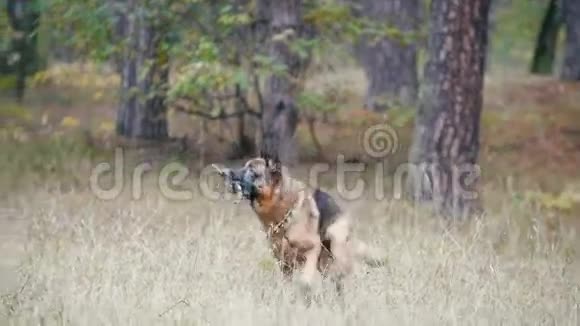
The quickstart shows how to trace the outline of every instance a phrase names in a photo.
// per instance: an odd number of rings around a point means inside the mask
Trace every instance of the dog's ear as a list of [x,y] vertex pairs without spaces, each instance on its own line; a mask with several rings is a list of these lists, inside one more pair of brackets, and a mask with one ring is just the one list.
[[269,167],[271,162],[270,161],[270,156],[263,148],[260,152],[260,156],[264,161],[266,165],[266,167]]
[[272,168],[277,170],[281,171],[282,164],[277,153],[272,161]]
[[269,167],[270,168],[268,168],[272,184],[275,186],[277,186],[281,184],[283,176],[282,165],[277,155],[276,155],[273,160],[272,159]]

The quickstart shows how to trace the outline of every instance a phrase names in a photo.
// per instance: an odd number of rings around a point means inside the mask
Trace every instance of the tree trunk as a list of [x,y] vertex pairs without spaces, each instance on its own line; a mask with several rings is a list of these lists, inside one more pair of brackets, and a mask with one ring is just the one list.
[[280,0],[270,2],[270,55],[276,64],[280,64],[286,67],[285,73],[274,73],[266,80],[265,109],[263,120],[263,150],[268,154],[274,157],[278,157],[285,164],[294,164],[297,160],[297,154],[294,136],[298,122],[298,110],[295,105],[294,98],[298,89],[298,82],[307,62],[291,49],[292,42],[302,35],[304,28],[302,17],[302,0]]
[[566,30],[565,50],[563,68],[561,74],[562,80],[580,81],[580,0],[563,0],[563,13]]
[[553,70],[553,66],[556,54],[558,36],[561,25],[560,4],[560,0],[551,0],[546,11],[538,36],[530,72],[538,74],[552,74]]
[[415,200],[432,202],[439,213],[451,217],[460,217],[469,215],[478,209],[478,203],[476,189],[479,170],[477,163],[479,148],[479,131],[487,38],[488,17],[490,0],[459,1],[455,0],[431,0],[431,28],[428,47],[429,60],[425,68],[425,80],[421,95],[419,111],[416,120],[414,142],[410,154],[412,169],[409,180]]
[[[129,16],[127,12],[126,3],[121,0],[108,0],[109,5],[111,9],[111,17],[113,29],[112,36],[112,42],[118,45],[122,44],[127,37],[127,33],[126,29],[128,26],[128,22],[127,20]],[[114,66],[117,73],[122,76],[123,70],[124,58],[124,54],[119,52],[115,52],[112,58],[112,63]]]
[[161,140],[168,137],[168,133],[165,101],[169,78],[169,72],[168,53],[164,50],[163,43],[165,34],[161,26],[154,25],[136,5],[136,1],[134,0],[129,3],[124,29],[127,45],[123,53],[121,78],[122,80],[121,101],[117,119],[117,133],[128,138],[133,138]]
[[[255,53],[255,47],[263,43],[263,38],[260,42],[258,35],[260,29],[267,32],[268,24],[261,21],[260,16],[260,6],[263,6],[265,1],[258,1],[258,7],[252,8],[252,0],[232,0],[233,12],[239,14],[246,13],[253,17],[252,21],[248,24],[237,26],[234,30],[234,32],[224,41],[231,45],[231,59],[228,64],[235,67],[247,67],[249,62]],[[237,128],[237,134],[236,141],[231,148],[229,159],[241,159],[255,154],[256,139],[248,135],[247,132],[252,121],[248,121],[246,100],[249,94],[249,87],[242,87],[242,84],[238,83],[234,86],[235,98],[235,109],[239,114],[236,119]]]
[[241,159],[249,155],[253,155],[255,152],[255,144],[253,139],[247,135],[247,120],[245,112],[246,108],[245,104],[240,100],[243,98],[247,98],[247,92],[243,91],[240,85],[236,83],[235,88],[236,99],[235,104],[235,108],[239,115],[237,118],[237,140],[233,145],[228,159],[234,160]]
[[404,107],[415,106],[418,90],[417,63],[417,44],[407,42],[402,36],[406,34],[413,33],[418,30],[420,21],[420,0],[363,0],[361,6],[361,14],[372,21],[379,22],[385,22],[398,31],[387,37],[376,39],[372,36],[363,37],[357,48],[357,53],[368,79],[368,88],[365,103],[365,108],[380,111],[395,107]]
[[35,1],[15,0],[8,0],[6,9],[11,26],[15,33],[12,40],[12,50],[17,54],[18,60],[15,68],[16,76],[16,81],[15,94],[18,101],[22,101],[26,87],[26,77],[35,70],[37,61],[37,31],[39,24],[40,15],[36,7],[37,3]]

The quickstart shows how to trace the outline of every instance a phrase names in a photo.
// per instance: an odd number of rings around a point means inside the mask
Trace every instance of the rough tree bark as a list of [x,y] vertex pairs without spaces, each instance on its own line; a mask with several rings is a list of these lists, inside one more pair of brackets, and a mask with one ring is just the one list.
[[439,213],[451,217],[463,217],[478,210],[476,187],[479,174],[477,163],[479,148],[479,131],[487,38],[487,29],[490,0],[431,0],[431,27],[428,48],[429,60],[425,68],[425,79],[421,94],[419,112],[416,120],[414,141],[410,154],[412,169],[409,180],[415,200],[432,202]]
[[553,68],[556,52],[558,36],[562,21],[560,11],[560,0],[550,0],[538,34],[537,40],[531,67],[531,72],[538,74],[550,74],[553,72]]
[[[365,71],[368,82],[368,88],[365,101],[365,107],[372,110],[381,111],[394,107],[403,106],[407,107],[415,105],[418,91],[417,62],[417,44],[410,44],[401,37],[393,36],[377,39],[372,36],[363,37],[356,50],[359,59]],[[385,22],[399,31],[401,35],[415,32],[419,29],[420,17],[420,0],[365,0],[360,3],[360,13],[372,21]]]
[[163,47],[165,32],[160,24],[153,24],[153,19],[149,18],[143,9],[138,7],[138,1],[132,0],[128,3],[123,29],[127,46],[123,49],[121,76],[122,81],[121,100],[117,120],[117,133],[128,138],[134,138],[156,140],[161,140],[168,137],[167,119],[167,112],[165,101],[169,78],[168,54]]
[[278,0],[269,2],[270,20],[270,45],[269,54],[275,63],[284,65],[287,69],[284,74],[273,74],[266,80],[265,95],[265,108],[263,114],[263,151],[272,156],[277,157],[285,164],[293,165],[297,160],[296,146],[294,136],[298,122],[298,109],[295,104],[294,98],[298,89],[298,81],[306,64],[305,60],[291,49],[292,42],[302,35],[304,28],[302,17],[302,0]]
[[580,81],[580,0],[563,0],[563,14],[566,32],[565,50],[563,66],[561,73],[561,79],[575,81]]

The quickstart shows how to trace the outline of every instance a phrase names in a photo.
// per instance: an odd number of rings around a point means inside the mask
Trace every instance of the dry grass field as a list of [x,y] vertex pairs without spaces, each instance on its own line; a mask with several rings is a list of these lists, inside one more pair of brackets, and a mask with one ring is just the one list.
[[36,190],[20,194],[6,201],[2,207],[2,224],[20,221],[26,232],[7,249],[5,241],[2,254],[13,254],[21,246],[22,250],[16,271],[17,281],[1,298],[2,324],[19,325],[381,325],[389,324],[421,325],[489,325],[508,324],[577,325],[580,321],[580,271],[576,256],[577,240],[573,229],[558,230],[558,239],[547,237],[546,225],[534,217],[541,213],[527,204],[519,204],[489,188],[487,199],[497,204],[485,218],[457,228],[446,229],[425,212],[417,211],[404,202],[393,200],[377,202],[369,198],[345,204],[357,219],[356,234],[385,251],[388,264],[378,269],[360,265],[347,284],[344,297],[338,298],[326,281],[319,282],[314,303],[309,306],[300,298],[293,284],[283,282],[266,249],[266,242],[255,218],[246,206],[199,199],[177,203],[166,200],[151,187],[140,201],[132,201],[124,196],[114,201],[101,201],[88,192],[57,193],[46,190]]

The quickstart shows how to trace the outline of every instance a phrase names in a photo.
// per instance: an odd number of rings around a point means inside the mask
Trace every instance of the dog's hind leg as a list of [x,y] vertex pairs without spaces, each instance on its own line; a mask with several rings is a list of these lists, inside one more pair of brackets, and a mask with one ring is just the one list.
[[351,229],[350,222],[347,218],[341,218],[331,225],[330,225],[326,231],[326,236],[330,241],[330,249],[333,256],[334,260],[330,268],[330,275],[337,283],[337,289],[341,291],[341,282],[343,277],[351,273],[353,268],[353,262],[351,249],[348,243]]
[[305,260],[300,280],[302,285],[308,288],[310,288],[315,279],[318,274],[318,261],[321,251],[321,246],[320,241],[313,241],[311,248],[304,253]]

